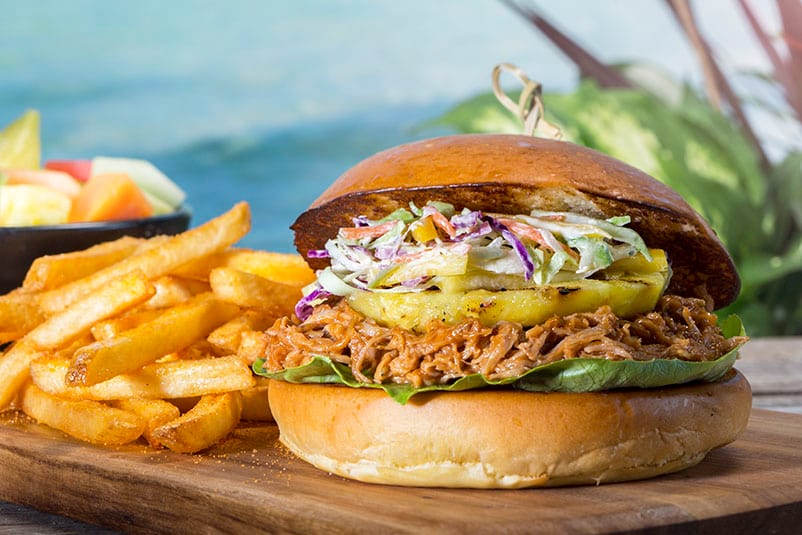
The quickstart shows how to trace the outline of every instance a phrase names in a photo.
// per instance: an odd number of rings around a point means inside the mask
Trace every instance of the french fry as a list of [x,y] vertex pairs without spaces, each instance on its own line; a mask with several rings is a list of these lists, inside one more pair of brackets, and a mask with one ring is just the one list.
[[295,254],[240,249],[233,252],[224,266],[260,276],[264,278],[293,286],[304,287],[315,280],[315,273],[308,265],[302,256]]
[[0,385],[0,411],[7,409],[15,399],[28,378],[28,374],[30,363],[46,354],[29,343],[23,340],[16,343],[0,356],[0,377],[2,381]]
[[112,338],[125,331],[129,330],[158,317],[164,311],[156,309],[147,309],[143,310],[139,307],[126,313],[97,323],[91,327],[90,331],[95,340],[104,340]]
[[153,430],[152,434],[157,441],[173,451],[185,453],[193,453],[209,448],[224,438],[236,427],[239,422],[242,409],[242,400],[239,391],[220,394],[203,396],[193,408],[177,419]]
[[270,379],[263,377],[257,377],[255,386],[241,391],[242,399],[242,407],[241,420],[254,421],[270,422],[274,421],[268,399],[268,391]]
[[229,353],[223,353],[217,348],[205,340],[202,339],[195,342],[191,345],[176,352],[168,354],[156,361],[157,363],[170,362],[178,360],[196,360],[214,357],[229,356]]
[[38,421],[81,440],[95,444],[118,445],[129,443],[141,436],[145,428],[145,420],[131,412],[111,407],[95,401],[77,400],[66,400],[44,392],[34,385],[28,384],[22,392],[21,407],[24,413]]
[[65,358],[71,360],[76,350],[93,342],[94,340],[90,333],[86,333],[81,336],[61,347],[54,350],[49,349],[43,352],[51,354],[57,357]]
[[32,330],[0,357],[0,410],[8,406],[28,377],[30,364],[44,349],[55,350],[88,332],[93,323],[109,317],[143,301],[152,295],[153,288],[140,272],[133,272],[111,282],[99,291],[74,304],[71,308],[50,318]]
[[179,410],[182,414],[192,409],[199,401],[201,396],[192,396],[194,397],[180,398],[172,398],[169,402],[175,405]]
[[166,447],[183,452],[202,451],[227,436],[242,418],[254,421],[273,421],[267,395],[269,380],[254,377],[249,364],[265,352],[263,331],[280,316],[291,314],[302,290],[315,276],[301,256],[232,247],[250,227],[250,208],[242,202],[224,214],[182,234],[144,239],[127,237],[74,252],[39,258],[32,264],[21,287],[0,297],[0,345],[11,342],[0,355],[0,409],[21,410],[36,420],[85,441],[100,444],[125,444],[143,435],[152,448]]
[[151,280],[170,273],[180,266],[194,260],[228,247],[246,234],[250,227],[250,210],[247,203],[239,203],[226,213],[184,233],[166,238],[160,246],[151,248],[120,261],[90,275],[41,294],[40,306],[46,314],[53,314],[63,310],[83,297],[100,288],[121,275],[139,269]]
[[264,311],[254,309],[245,311],[242,315],[236,317],[211,332],[207,338],[209,342],[224,354],[236,354],[239,348],[243,333],[249,331],[259,331],[267,329],[276,319],[274,315]]
[[54,255],[48,255],[37,258],[30,267],[23,282],[22,287],[29,291],[40,291],[53,289],[78,279],[82,278],[125,258],[135,251],[143,240],[126,236],[116,240],[99,244],[84,250]]
[[237,356],[215,357],[193,360],[179,360],[150,364],[133,373],[116,376],[106,381],[90,386],[71,386],[66,383],[65,377],[70,365],[69,360],[45,356],[37,359],[30,364],[30,373],[33,383],[45,392],[69,399],[112,400],[137,398],[154,399],[166,399],[185,398],[239,390],[253,386],[256,382],[249,365]]
[[253,274],[271,280],[294,286],[303,287],[315,280],[315,274],[300,255],[238,248],[231,248],[205,257],[180,268],[177,273],[182,276],[208,281],[211,270],[217,267],[226,267]]
[[46,319],[39,305],[39,294],[31,292],[15,290],[7,294],[0,296],[0,344],[19,339]]
[[169,354],[191,345],[196,340],[204,338],[215,328],[234,317],[239,311],[237,307],[220,301],[212,293],[205,293],[166,311],[151,321],[141,324],[110,339],[98,341],[76,351],[75,358],[66,376],[69,385],[93,385],[124,373],[132,372]]
[[241,334],[240,340],[240,344],[237,350],[236,354],[245,361],[251,364],[257,360],[264,357],[267,346],[267,339],[263,331],[246,331]]
[[162,400],[142,399],[138,399],[115,400],[108,403],[113,407],[131,412],[143,419],[146,423],[143,435],[151,447],[158,448],[163,447],[153,434],[153,430],[180,417],[180,412],[177,406],[167,401]]
[[235,354],[239,346],[242,332],[249,329],[247,321],[243,315],[237,317],[222,325],[210,333],[207,339],[213,346],[226,353],[231,354]]
[[143,273],[137,270],[112,280],[105,286],[75,303],[68,309],[49,318],[27,334],[25,338],[40,348],[55,349],[89,331],[94,323],[121,313],[146,300],[152,296],[155,290]]
[[260,276],[229,268],[214,268],[210,273],[210,282],[213,292],[222,300],[247,308],[257,308],[272,314],[276,317],[291,314],[297,301],[302,297],[301,288],[266,279]]
[[165,275],[153,281],[156,291],[155,295],[144,304],[144,308],[154,309],[158,309],[170,307],[186,301],[197,294],[210,291],[210,287],[206,282],[178,277],[171,275]]

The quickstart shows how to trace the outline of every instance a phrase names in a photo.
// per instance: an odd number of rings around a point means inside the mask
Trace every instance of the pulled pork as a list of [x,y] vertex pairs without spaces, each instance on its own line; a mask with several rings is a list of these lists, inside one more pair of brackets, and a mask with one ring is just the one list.
[[384,327],[356,312],[343,300],[334,306],[320,304],[305,322],[298,324],[287,318],[281,318],[265,332],[265,369],[275,371],[304,365],[314,354],[323,355],[349,366],[355,378],[363,382],[411,384],[417,386],[449,383],[461,377],[479,373],[492,380],[519,376],[531,368],[563,359],[580,358],[629,359],[633,360],[678,359],[693,361],[714,360],[746,340],[742,337],[724,338],[717,324],[717,317],[706,308],[704,299],[663,296],[654,311],[628,320],[620,319],[606,305],[591,313],[577,313],[562,317],[553,317],[542,324],[526,329],[514,322],[500,322],[492,327],[483,326],[478,320],[466,320],[454,325],[433,322],[424,334],[416,334],[397,327]]

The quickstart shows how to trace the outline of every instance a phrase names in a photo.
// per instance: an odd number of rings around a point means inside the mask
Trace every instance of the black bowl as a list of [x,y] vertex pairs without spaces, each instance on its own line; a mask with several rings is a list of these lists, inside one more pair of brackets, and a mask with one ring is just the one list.
[[185,231],[189,226],[191,215],[190,207],[182,206],[176,211],[169,214],[140,219],[89,223],[74,223],[59,225],[19,227],[0,227],[0,295],[20,286],[33,260],[41,256],[57,254],[84,249],[102,242],[114,240],[126,235],[146,238],[162,234],[172,235]]

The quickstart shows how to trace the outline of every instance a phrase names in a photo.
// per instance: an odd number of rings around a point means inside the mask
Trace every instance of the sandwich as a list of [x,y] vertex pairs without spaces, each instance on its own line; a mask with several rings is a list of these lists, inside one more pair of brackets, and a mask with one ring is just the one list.
[[268,398],[284,445],[301,458],[330,473],[367,482],[416,486],[503,488],[591,484],[640,479],[678,471],[699,463],[709,451],[734,441],[745,429],[751,407],[751,390],[744,376],[733,368],[738,348],[748,340],[737,316],[720,321],[713,311],[735,301],[741,285],[732,259],[709,225],[674,191],[648,175],[617,160],[572,143],[515,135],[456,135],[405,144],[374,155],[344,173],[293,224],[296,248],[316,271],[317,280],[306,288],[293,317],[281,318],[262,334],[264,356],[253,364],[256,373],[272,378]]

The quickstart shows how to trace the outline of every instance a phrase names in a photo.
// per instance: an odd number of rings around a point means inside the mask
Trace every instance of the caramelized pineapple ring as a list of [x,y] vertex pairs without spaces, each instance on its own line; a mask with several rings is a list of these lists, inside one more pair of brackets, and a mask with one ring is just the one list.
[[[573,313],[591,311],[608,304],[616,315],[625,318],[652,310],[669,282],[671,272],[665,253],[661,250],[651,250],[653,260],[649,261],[640,256],[620,260],[599,274],[599,278],[580,279],[539,286],[510,288],[505,278],[488,274],[482,278],[472,274],[441,278],[440,290],[404,293],[356,292],[346,298],[352,308],[386,326],[395,326],[422,333],[427,323],[436,320],[451,324],[470,318],[478,318],[485,326],[491,326],[502,320],[517,322],[525,326],[536,325],[555,315],[563,316]],[[482,290],[475,287],[480,282]]]

